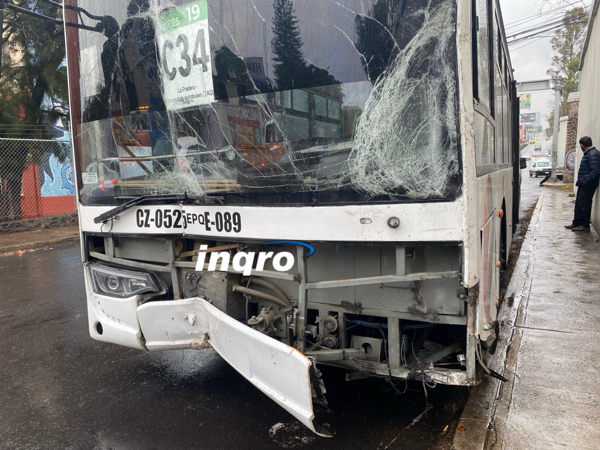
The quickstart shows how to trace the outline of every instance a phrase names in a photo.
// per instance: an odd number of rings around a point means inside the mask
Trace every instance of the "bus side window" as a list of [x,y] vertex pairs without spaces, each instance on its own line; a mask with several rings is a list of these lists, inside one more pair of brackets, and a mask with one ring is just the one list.
[[490,58],[491,51],[490,26],[490,0],[474,0],[475,6],[474,29],[475,35],[473,38],[475,42],[474,51],[476,46],[474,62],[477,68],[477,77],[474,88],[474,93],[480,104],[484,106],[491,112],[491,98],[492,60]]
[[476,166],[486,166],[494,163],[494,126],[481,114],[476,111],[474,125],[475,138],[474,145],[475,143]]
[[504,97],[503,118],[504,131],[503,135],[504,139],[504,163],[507,164],[512,162],[512,155],[510,141],[510,130],[512,118],[510,96],[508,95],[510,82],[509,73],[510,69],[508,65],[508,59],[506,56],[505,52],[503,52],[505,71]]
[[496,70],[495,75],[495,112],[494,116],[495,120],[495,135],[496,139],[495,154],[495,162],[499,164],[503,164],[503,146],[504,142],[503,135],[503,119],[504,121],[503,110],[504,106],[503,104],[504,98],[503,91],[502,78],[500,72]]

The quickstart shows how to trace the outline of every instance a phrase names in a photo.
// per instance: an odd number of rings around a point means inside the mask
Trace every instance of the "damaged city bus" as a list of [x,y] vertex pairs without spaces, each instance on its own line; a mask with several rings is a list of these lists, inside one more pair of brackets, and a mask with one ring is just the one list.
[[65,0],[72,124],[82,248],[84,262],[90,334],[94,339],[148,351],[213,348],[247,379],[317,434],[328,434],[314,423],[313,401],[325,402],[318,366],[327,365],[347,370],[347,380],[368,377],[470,386],[488,372],[482,356],[495,340],[500,268],[507,260],[518,202],[518,102],[498,2],[462,0],[233,0]]

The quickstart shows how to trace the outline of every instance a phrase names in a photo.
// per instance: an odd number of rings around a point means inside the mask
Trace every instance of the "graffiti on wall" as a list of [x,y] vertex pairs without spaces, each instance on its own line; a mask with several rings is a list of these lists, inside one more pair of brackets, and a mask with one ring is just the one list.
[[39,166],[39,171],[40,189],[42,197],[57,196],[74,195],[74,188],[73,169],[70,159],[62,162],[52,153],[46,153],[43,158]]
[[565,167],[566,167],[568,171],[573,172],[575,171],[576,163],[576,150],[570,150],[565,156]]

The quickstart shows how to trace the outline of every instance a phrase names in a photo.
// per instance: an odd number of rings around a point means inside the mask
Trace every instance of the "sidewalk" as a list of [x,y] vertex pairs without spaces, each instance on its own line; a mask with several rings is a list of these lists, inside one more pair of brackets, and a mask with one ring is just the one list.
[[72,240],[79,240],[79,231],[78,226],[68,226],[70,227],[50,228],[46,228],[34,231],[29,231],[10,233],[0,233],[0,255],[16,251],[36,248],[54,243],[59,241]]
[[545,189],[539,200],[500,314],[501,330],[497,351],[487,363],[490,368],[504,375],[509,381],[505,383],[488,377],[473,390],[463,414],[454,441],[455,450],[488,449],[542,450],[553,449],[600,449],[600,390],[598,386],[600,374],[600,241],[596,232],[573,232],[563,228],[572,221],[574,199],[560,189]]

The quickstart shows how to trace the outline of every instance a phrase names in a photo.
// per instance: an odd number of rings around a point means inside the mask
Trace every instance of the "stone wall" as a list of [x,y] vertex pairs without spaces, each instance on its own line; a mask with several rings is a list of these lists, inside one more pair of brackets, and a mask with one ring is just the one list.
[[[578,133],[579,106],[580,92],[574,92],[569,95],[567,101],[567,116],[561,118],[560,128],[565,127],[564,148],[558,150],[558,166],[562,167],[566,166],[564,160],[567,153],[572,150],[576,150],[579,148],[578,141],[579,138]],[[573,183],[574,178],[574,174],[565,169],[563,171],[563,183]],[[559,133],[563,132],[562,128]],[[560,139],[558,144],[561,144]]]
[[[581,96],[578,108],[578,136],[591,136],[595,148],[600,148],[600,84],[598,76],[600,72],[600,15],[598,11],[600,4],[600,0],[595,0],[593,4],[586,40],[585,48],[582,54],[582,62],[580,68],[580,90]],[[597,230],[600,230],[600,195],[597,191],[594,200],[594,207],[592,213],[592,223]],[[578,156],[577,161],[580,162],[582,151],[577,151]]]
[[567,110],[568,120],[567,125],[566,146],[565,151],[567,152],[571,150],[579,148],[578,141],[578,124],[579,110],[580,92],[574,92],[569,94],[567,102]]

